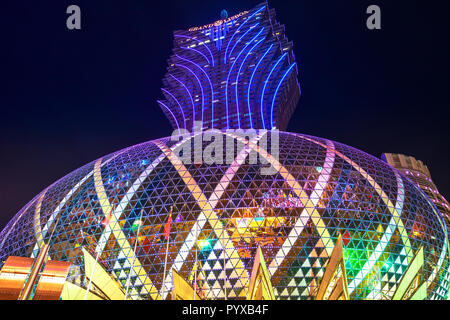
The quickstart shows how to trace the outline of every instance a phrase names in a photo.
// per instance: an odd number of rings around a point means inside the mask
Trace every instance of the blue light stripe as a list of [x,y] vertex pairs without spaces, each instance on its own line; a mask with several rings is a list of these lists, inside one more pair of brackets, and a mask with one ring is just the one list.
[[251,31],[260,24],[258,23],[255,24],[255,25],[251,27],[236,41],[229,54],[228,55],[229,59],[230,58],[235,48],[240,41]]
[[166,93],[170,96],[171,96],[173,100],[175,100],[179,107],[181,111],[182,117],[183,115],[184,128],[186,128],[186,120],[183,109],[177,98],[169,92],[169,91],[164,88],[162,88],[162,91]]
[[[238,115],[239,113],[239,107],[238,90],[239,78],[241,70],[251,52],[263,41],[264,41],[264,37],[256,43],[248,52],[244,58],[239,68],[236,79],[235,92],[236,104],[236,108]],[[239,120],[239,129],[240,127],[240,118]]]
[[179,124],[176,117],[174,115],[170,109],[171,108],[169,108],[161,101],[157,101],[160,105],[164,107],[172,116],[176,123],[178,129],[180,129]]
[[211,115],[211,125],[213,129],[214,127],[214,121],[213,123],[214,117],[214,91],[211,80],[207,73],[207,72],[203,71],[205,70],[197,64],[190,60],[182,57],[176,54],[175,55],[175,56],[184,61],[189,62],[193,64],[199,69],[201,70],[206,77],[210,85],[211,93],[211,106],[212,110]]
[[175,66],[181,67],[186,69],[192,74],[193,74],[197,81],[201,90],[202,96],[202,106],[201,111],[202,109],[201,116],[201,128],[203,131],[203,119],[204,101],[204,92],[203,87],[201,83],[201,82],[195,73],[190,68],[185,66],[181,64],[175,64]]
[[193,115],[192,124],[192,130],[194,130],[195,114],[195,105],[191,94],[189,90],[184,83],[171,74],[169,74],[172,78],[181,84],[186,90],[188,94],[192,104]]
[[207,58],[205,54],[204,54],[200,51],[193,48],[185,47],[180,47],[181,49],[190,50],[191,50],[199,54],[205,58],[208,63],[210,63],[209,59]]
[[274,105],[277,93],[281,85],[285,78],[290,72],[296,64],[297,63],[293,63],[288,69],[283,76],[279,82],[273,96],[271,108],[270,117],[271,128],[273,128],[273,115]]
[[228,62],[227,61],[227,54],[229,46],[231,42],[236,34],[245,24],[247,22],[254,16],[258,13],[265,8],[265,5],[263,6],[253,14],[249,17],[237,28],[228,42],[227,45],[224,55],[224,63]]
[[[229,117],[228,104],[228,85],[230,76],[233,69],[240,56],[244,51],[252,42],[256,40],[256,39],[261,33],[264,29],[263,27],[258,34],[242,49],[236,58],[233,62],[232,66],[231,66],[227,77],[225,93],[226,103],[227,123],[227,128],[229,128],[229,122],[228,115]],[[240,120],[239,113],[237,113],[238,121],[240,127]]]
[[208,46],[197,39],[193,38],[189,36],[187,36],[175,34],[175,37],[177,37],[187,38],[197,41],[198,43],[202,43],[202,44],[208,51],[211,57],[211,62],[209,60],[207,61],[213,64],[211,65],[214,66],[214,58],[211,51]]
[[250,103],[250,92],[252,83],[254,76],[256,73],[259,66],[265,57],[273,46],[273,44],[272,43],[260,59],[255,67],[255,68],[251,76],[250,81],[248,87],[247,96],[248,108],[248,112],[249,112],[251,128],[253,128],[253,127]]
[[265,124],[263,112],[263,103],[265,91],[267,84],[273,72],[277,66],[284,58],[287,54],[288,53],[284,53],[278,60],[275,64],[271,70],[264,83],[263,89],[262,91],[260,103],[261,103],[261,109],[260,107],[261,117],[264,130],[265,128]]

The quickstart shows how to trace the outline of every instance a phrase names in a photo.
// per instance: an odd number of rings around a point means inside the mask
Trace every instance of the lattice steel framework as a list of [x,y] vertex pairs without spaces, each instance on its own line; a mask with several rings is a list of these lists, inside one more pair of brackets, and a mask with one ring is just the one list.
[[[391,299],[401,278],[419,249],[423,247],[425,262],[419,271],[421,283],[426,283],[428,299],[443,299],[447,297],[449,274],[449,251],[447,229],[441,215],[423,192],[397,171],[380,160],[348,146],[320,138],[291,133],[280,133],[279,161],[256,144],[263,132],[240,151],[231,165],[182,164],[175,149],[193,138],[175,144],[167,137],[131,147],[99,159],[75,171],[47,188],[23,208],[0,233],[0,264],[9,256],[35,257],[43,243],[50,242],[50,259],[73,262],[74,267],[68,280],[86,287],[82,247],[100,254],[99,260],[107,272],[125,288],[126,277],[131,273],[130,297],[134,299],[161,299],[163,282],[166,286],[164,297],[171,287],[170,267],[191,281],[195,268],[200,276],[201,295],[205,298],[223,299],[226,290],[228,298],[245,298],[256,249],[261,246],[277,299],[310,299],[315,297],[327,261],[339,236],[343,238],[345,267],[350,299]],[[277,174],[262,177],[259,170],[262,165],[248,164],[249,152],[256,152],[276,168]],[[170,237],[167,274],[163,275],[166,242],[162,232],[173,205],[173,220]],[[132,226],[142,213],[143,217],[135,256],[133,248],[136,238],[136,229]],[[112,211],[110,224],[105,228],[100,222]],[[241,142],[246,142],[237,136],[223,132],[224,137],[228,135]],[[54,237],[48,240],[55,227]],[[198,264],[194,263],[197,250]]]

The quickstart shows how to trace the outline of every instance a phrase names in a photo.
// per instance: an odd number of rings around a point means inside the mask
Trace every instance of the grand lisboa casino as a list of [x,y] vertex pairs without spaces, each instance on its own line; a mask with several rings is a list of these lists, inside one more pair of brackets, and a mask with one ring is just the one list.
[[[425,193],[401,173],[381,160],[349,146],[322,138],[284,131],[300,97],[297,66],[292,45],[284,34],[284,26],[277,22],[274,10],[264,3],[231,17],[223,10],[219,20],[211,24],[174,32],[173,49],[163,81],[162,98],[158,103],[173,127],[183,134],[179,140],[168,137],[143,143],[109,154],[74,171],[45,189],[21,209],[0,233],[0,283],[9,283],[6,275],[17,274],[20,262],[25,272],[16,299],[31,280],[35,264],[55,266],[65,270],[60,283],[59,299],[118,299],[151,300],[182,298],[190,289],[198,299],[349,299],[354,300],[447,299],[449,283],[449,248],[447,227],[441,214]],[[226,154],[228,162],[184,161],[198,158],[198,143],[203,153],[214,145],[214,155]],[[44,274],[28,297],[42,295]],[[273,170],[270,174],[263,174],[266,168]]]

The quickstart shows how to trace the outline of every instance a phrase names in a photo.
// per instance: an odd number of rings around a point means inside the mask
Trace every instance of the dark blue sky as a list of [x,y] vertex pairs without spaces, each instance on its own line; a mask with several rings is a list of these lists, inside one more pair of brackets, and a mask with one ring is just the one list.
[[[261,1],[240,0],[236,1],[150,1],[138,0],[116,1],[105,0],[35,1],[16,0],[0,4],[1,57],[0,110],[0,162],[2,172],[0,182],[0,227],[40,191],[58,179],[88,162],[124,147],[171,134],[171,127],[155,102],[162,97],[160,86],[172,45],[172,31],[209,23],[218,19],[221,9],[226,9],[231,15],[252,7]],[[278,20],[285,25],[288,38],[294,42],[294,50],[299,66],[302,96],[288,130],[332,139],[358,148],[378,157],[383,152],[395,152],[413,155],[427,164],[438,187],[445,196],[450,197],[449,107],[450,77],[448,40],[450,36],[447,16],[450,8],[448,1],[379,0],[365,1],[307,0],[279,1],[271,0],[270,6],[276,8]],[[365,25],[367,5],[378,4],[382,10],[382,31],[369,31]],[[66,7],[71,4],[80,5],[82,12],[82,30],[72,32],[66,28]]]

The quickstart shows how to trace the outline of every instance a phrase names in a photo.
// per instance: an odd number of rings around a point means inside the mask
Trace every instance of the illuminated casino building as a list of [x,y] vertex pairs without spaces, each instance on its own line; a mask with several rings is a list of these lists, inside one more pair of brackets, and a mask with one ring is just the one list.
[[439,192],[436,186],[432,180],[430,172],[427,166],[422,161],[418,160],[413,157],[400,154],[386,153],[382,155],[382,159],[392,166],[400,171],[421,188],[428,196],[445,218],[448,226],[450,226],[450,205],[446,199]]
[[[58,274],[67,275],[61,293],[61,299],[132,299],[136,300],[183,299],[274,299],[326,300],[343,299],[447,299],[449,284],[449,252],[448,231],[442,215],[427,195],[402,173],[381,160],[349,146],[322,138],[270,129],[285,129],[300,95],[292,44],[284,36],[284,28],[275,19],[275,12],[264,3],[252,9],[208,25],[175,32],[173,54],[169,59],[160,106],[173,126],[191,131],[175,142],[167,137],[136,145],[102,157],[74,171],[45,189],[20,210],[0,234],[0,293],[7,291],[10,297],[27,298],[21,289],[28,277],[41,281],[34,265],[51,261],[70,262]],[[197,140],[205,152],[211,145],[211,136],[232,144],[223,143],[214,153],[232,154],[230,163],[185,162],[185,156],[195,157]],[[243,136],[232,129],[240,129],[256,129],[253,135]],[[203,124],[202,131],[192,129],[195,121]],[[262,174],[269,166],[274,170],[272,174]],[[255,154],[259,157],[257,162],[250,161]],[[24,276],[17,276],[19,268]]]
[[210,25],[175,31],[173,53],[168,61],[168,71],[163,79],[165,100],[158,102],[175,129],[184,128],[193,131],[195,121],[202,122],[205,129],[243,128],[268,129],[275,127],[285,131],[289,120],[297,105],[300,95],[300,89],[297,79],[297,69],[291,43],[284,35],[284,27],[276,21],[274,9],[267,9],[263,3],[252,10],[243,12],[233,17],[224,19]]

